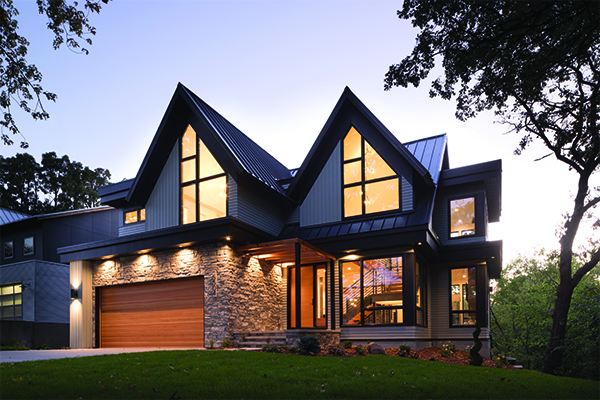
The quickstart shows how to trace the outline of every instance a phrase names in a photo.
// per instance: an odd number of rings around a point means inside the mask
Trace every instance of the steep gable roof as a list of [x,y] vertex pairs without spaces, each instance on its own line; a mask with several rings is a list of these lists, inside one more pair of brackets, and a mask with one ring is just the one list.
[[433,184],[432,178],[429,172],[419,161],[375,116],[358,98],[350,89],[346,87],[335,107],[290,185],[287,192],[292,199],[302,202],[308,193],[336,146],[352,126],[369,142],[378,153],[395,171],[399,172],[412,183],[413,173],[427,184]]
[[237,180],[240,175],[247,175],[263,183],[281,195],[285,195],[285,190],[276,182],[281,179],[286,179],[291,177],[290,171],[202,100],[183,85],[179,83],[156,133],[147,153],[127,195],[126,200],[133,204],[144,205],[148,199],[171,151],[187,125],[191,125],[222,167]]
[[404,145],[409,152],[428,170],[435,185],[437,186],[442,170],[449,168],[447,144],[447,139],[446,134],[440,135],[404,143]]

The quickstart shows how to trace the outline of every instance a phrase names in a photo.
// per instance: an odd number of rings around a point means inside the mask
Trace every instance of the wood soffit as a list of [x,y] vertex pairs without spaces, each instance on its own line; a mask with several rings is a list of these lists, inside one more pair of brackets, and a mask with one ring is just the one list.
[[274,263],[291,264],[295,264],[296,246],[297,242],[300,246],[300,258],[301,264],[321,263],[336,259],[332,255],[300,239],[295,238],[293,239],[282,240],[242,246],[237,248],[238,252],[254,256],[262,260]]

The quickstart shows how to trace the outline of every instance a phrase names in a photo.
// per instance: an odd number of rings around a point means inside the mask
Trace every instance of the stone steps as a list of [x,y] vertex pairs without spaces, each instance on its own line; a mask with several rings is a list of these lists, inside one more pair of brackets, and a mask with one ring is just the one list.
[[238,347],[245,348],[260,348],[265,345],[273,345],[280,346],[286,344],[286,334],[282,331],[258,331],[254,332],[236,332],[235,335]]

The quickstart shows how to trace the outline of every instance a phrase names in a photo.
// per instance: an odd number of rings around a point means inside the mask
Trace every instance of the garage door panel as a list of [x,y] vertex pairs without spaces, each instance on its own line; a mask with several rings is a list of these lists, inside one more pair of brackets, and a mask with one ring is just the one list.
[[190,279],[149,282],[124,286],[101,288],[100,323],[101,347],[204,347],[203,277]]

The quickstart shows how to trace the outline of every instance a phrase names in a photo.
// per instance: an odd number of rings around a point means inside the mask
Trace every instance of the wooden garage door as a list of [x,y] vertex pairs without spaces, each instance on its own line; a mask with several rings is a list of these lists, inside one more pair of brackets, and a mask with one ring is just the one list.
[[100,347],[200,347],[204,346],[203,278],[180,279],[101,288],[99,292],[100,316],[99,322],[100,336]]

